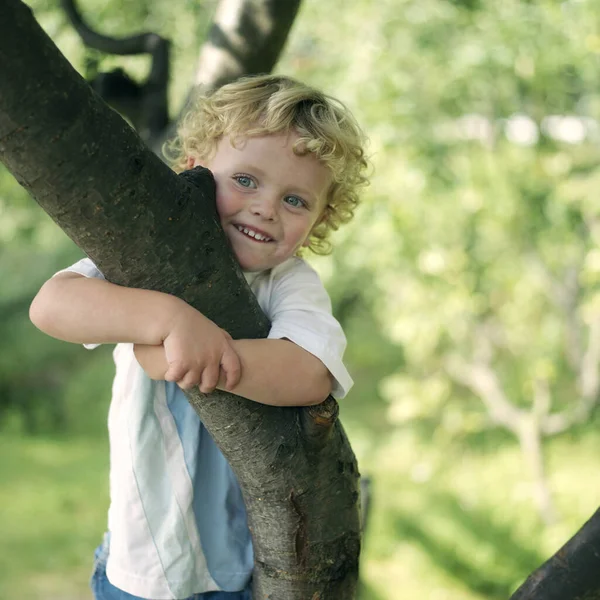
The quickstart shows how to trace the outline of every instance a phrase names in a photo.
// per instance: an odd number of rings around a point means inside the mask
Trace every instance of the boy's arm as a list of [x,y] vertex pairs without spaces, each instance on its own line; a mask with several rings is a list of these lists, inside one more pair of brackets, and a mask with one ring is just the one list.
[[159,292],[118,286],[101,279],[85,277],[75,273],[68,272],[59,274],[46,282],[32,302],[29,317],[39,329],[56,338],[75,343],[130,343],[162,345],[168,366],[163,378],[183,385],[199,384],[203,393],[212,391],[219,380],[221,368],[224,372],[227,385],[233,386],[238,382],[240,374],[240,362],[231,344],[231,337],[211,321],[179,298]]
[[114,343],[141,343],[160,344],[165,332],[168,328],[165,317],[175,309],[175,297],[155,292],[118,286],[101,279],[90,278],[71,272],[64,272],[53,277],[44,284],[32,302],[29,313],[30,318],[34,325],[50,336],[69,342],[91,344]]
[[[234,393],[264,404],[279,405],[304,405],[321,403],[331,393],[337,398],[343,397],[352,385],[352,381],[342,361],[346,340],[340,325],[331,314],[331,301],[317,273],[303,261],[295,258],[277,267],[261,280],[255,280],[257,297],[264,298],[261,306],[271,321],[271,328],[268,339],[258,340],[236,340],[232,342],[242,364],[242,376],[239,383],[231,389]],[[153,348],[140,346],[134,348],[140,364],[153,379],[161,380],[166,369],[160,346]]]
[[[332,385],[332,378],[328,370],[318,358],[294,343],[285,339],[242,339],[231,342],[241,362],[242,374],[238,384],[228,388],[222,376],[217,387],[258,402],[271,405],[289,406],[313,405],[324,401],[331,391]],[[138,361],[151,378],[159,380],[163,379],[167,366],[164,349],[160,346],[136,345],[134,351]]]

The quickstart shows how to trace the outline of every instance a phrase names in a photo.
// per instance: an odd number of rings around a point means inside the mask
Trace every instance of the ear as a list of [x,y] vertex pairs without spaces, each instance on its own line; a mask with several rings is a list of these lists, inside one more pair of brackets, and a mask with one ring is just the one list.
[[200,162],[197,158],[190,156],[188,156],[186,160],[186,167],[188,170],[193,168],[197,166],[204,166],[201,161]]

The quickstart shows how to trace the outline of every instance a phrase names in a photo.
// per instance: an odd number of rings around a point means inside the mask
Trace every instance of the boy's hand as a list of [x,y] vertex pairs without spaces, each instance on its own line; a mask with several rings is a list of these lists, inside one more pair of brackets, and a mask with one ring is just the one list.
[[230,389],[237,385],[241,376],[241,365],[240,360],[231,343],[231,336],[199,312],[187,304],[183,304],[174,315],[169,327],[169,332],[162,342],[168,367],[164,380],[176,382],[183,390],[198,385],[201,393],[210,393],[216,388],[222,368],[225,376],[225,388]]

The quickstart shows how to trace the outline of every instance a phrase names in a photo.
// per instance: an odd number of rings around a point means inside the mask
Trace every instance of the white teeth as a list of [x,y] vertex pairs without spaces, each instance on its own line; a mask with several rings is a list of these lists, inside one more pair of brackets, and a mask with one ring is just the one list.
[[271,241],[271,238],[270,238],[252,230],[242,226],[237,226],[237,229],[247,235],[259,241]]

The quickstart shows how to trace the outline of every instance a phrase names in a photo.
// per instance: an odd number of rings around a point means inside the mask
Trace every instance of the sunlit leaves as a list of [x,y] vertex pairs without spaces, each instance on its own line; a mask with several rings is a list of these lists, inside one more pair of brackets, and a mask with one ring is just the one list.
[[[443,0],[403,1],[357,4],[356,10],[346,12],[334,2],[328,10],[341,16],[327,20],[322,4],[305,6],[309,20],[318,13],[321,17],[308,33],[318,64],[305,64],[300,70],[349,102],[371,135],[375,173],[368,204],[340,242],[341,269],[370,268],[379,295],[375,305],[382,330],[403,349],[407,364],[381,390],[397,407],[398,377],[419,382],[406,397],[420,397],[426,407],[428,377],[443,377],[444,356],[457,352],[466,360],[482,360],[482,338],[489,347],[485,359],[498,374],[510,400],[521,407],[531,406],[533,381],[542,376],[555,388],[554,406],[567,405],[576,393],[577,370],[569,360],[568,342],[576,333],[584,353],[588,315],[595,313],[599,235],[597,121],[600,96],[597,92],[599,13],[591,1],[481,2],[471,10]],[[458,385],[450,394],[457,402],[467,392]],[[302,37],[300,33],[289,45],[292,57]]]

